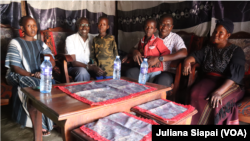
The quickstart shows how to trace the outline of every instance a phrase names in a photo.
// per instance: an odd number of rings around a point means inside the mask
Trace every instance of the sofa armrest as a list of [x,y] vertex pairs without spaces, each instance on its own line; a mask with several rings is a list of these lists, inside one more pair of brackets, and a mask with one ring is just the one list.
[[63,54],[57,54],[55,57],[57,61],[61,60],[65,60],[67,62],[71,62],[75,61],[75,55]]
[[60,79],[62,83],[70,83],[70,80],[68,72],[68,63],[71,62],[75,61],[75,55],[62,54],[58,54],[54,57],[56,58],[57,66],[60,70],[61,74],[60,75],[61,77],[57,79]]
[[49,56],[50,57],[50,61],[53,67],[54,67],[56,63],[55,64],[55,60],[51,54],[44,54],[44,56]]
[[171,61],[170,66],[169,72],[175,73],[175,76],[173,84],[171,85],[172,89],[172,93],[168,93],[167,98],[168,99],[174,101],[178,101],[179,97],[179,94],[177,93],[179,89],[180,85],[180,83],[182,72],[181,74],[182,67],[182,63],[184,59],[183,57],[183,59],[179,59]]
[[193,84],[195,80],[197,75],[196,76],[196,71],[200,66],[200,64],[196,63],[191,63],[191,74],[189,74],[188,85],[188,87],[192,85]]
[[183,62],[184,58],[183,59],[179,59],[171,61],[170,66],[170,68],[177,68],[179,64]]

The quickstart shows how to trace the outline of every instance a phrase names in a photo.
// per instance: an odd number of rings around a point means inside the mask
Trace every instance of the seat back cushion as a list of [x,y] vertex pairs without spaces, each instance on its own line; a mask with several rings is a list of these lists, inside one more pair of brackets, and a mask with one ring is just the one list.
[[187,49],[189,52],[189,50],[193,36],[195,36],[193,34],[189,34],[185,32],[176,32],[176,34],[177,34],[182,38]]
[[72,32],[52,32],[53,34],[53,36],[56,48],[57,53],[64,54],[66,53],[66,48],[65,50],[66,46],[66,38],[74,33]]
[[240,102],[238,106],[239,114],[239,120],[242,122],[250,123],[250,39],[229,39],[228,41],[231,43],[236,45],[242,48],[244,52],[246,61],[245,66],[244,87],[245,85],[245,96],[241,102]]
[[249,71],[250,65],[250,39],[229,39],[228,41],[231,43],[236,45],[242,48],[244,52],[246,61],[245,68],[245,75],[246,75],[250,74],[250,69]]
[[6,70],[7,70],[5,67],[5,60],[8,48],[8,45],[13,38],[20,37],[19,32],[19,30],[18,29],[6,28],[1,28],[1,69],[2,67],[1,71],[1,75],[5,75],[6,74]]
[[66,42],[65,43],[67,36],[68,38],[68,36],[73,34],[73,32],[59,32],[49,31],[45,31],[44,34],[44,41],[50,48],[53,54],[56,55],[59,53],[60,54],[65,54],[66,52],[65,48]]

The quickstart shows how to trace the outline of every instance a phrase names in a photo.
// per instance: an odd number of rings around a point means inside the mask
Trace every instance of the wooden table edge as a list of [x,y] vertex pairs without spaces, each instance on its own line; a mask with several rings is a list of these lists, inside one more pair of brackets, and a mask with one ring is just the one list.
[[158,123],[166,125],[175,125],[182,122],[184,120],[185,120],[191,116],[195,115],[198,111],[195,109],[191,112],[178,121],[170,121],[170,123],[166,123],[166,122],[160,119],[159,118],[146,113],[143,113],[136,109],[131,108],[131,112],[132,111],[146,118],[153,119],[157,121]]
[[[43,113],[43,109],[47,109],[47,111],[51,113],[53,116],[57,117],[58,121],[66,120],[67,119],[66,117],[75,115],[79,115],[89,112],[93,110],[97,110],[103,108],[103,106],[107,107],[118,103],[121,104],[127,102],[125,101],[121,101],[114,103],[105,105],[97,106],[95,107],[97,108],[86,109],[88,110],[82,111],[75,111],[68,114],[60,115],[59,117],[59,114],[49,108],[40,101],[38,100],[33,96],[26,91],[25,92],[25,88],[21,88],[21,91],[25,93],[29,99],[31,99],[33,101],[37,101],[36,105],[40,106],[39,107],[35,107]],[[171,87],[165,87],[167,88],[158,89],[150,92],[150,93],[155,92],[160,93],[168,91],[172,89]],[[146,93],[133,97],[133,99],[137,99],[142,97],[141,96],[148,94]]]
[[[93,111],[104,108],[105,107],[107,107],[118,104],[126,103],[128,101],[122,101],[124,100],[110,104],[104,105],[99,105],[95,107],[97,108],[86,109],[88,110],[82,111],[76,111],[73,113],[68,114],[59,116],[58,120],[60,120],[58,121],[64,120],[68,118],[64,118],[69,116],[72,115],[81,115],[85,113],[87,113],[91,111]],[[149,93],[155,92],[160,93],[165,92],[171,90],[171,87],[168,87],[163,89],[152,91]],[[141,96],[146,95],[148,94],[146,93],[144,94],[143,94],[133,97],[133,101],[134,100],[141,98]]]

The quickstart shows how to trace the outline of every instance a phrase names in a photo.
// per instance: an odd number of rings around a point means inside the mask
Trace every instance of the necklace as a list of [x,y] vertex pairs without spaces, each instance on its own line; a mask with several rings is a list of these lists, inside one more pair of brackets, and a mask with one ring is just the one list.
[[[79,35],[80,37],[79,40],[82,46],[83,46],[84,54],[86,52],[86,46],[84,46],[84,44],[82,42],[83,41],[84,43],[87,42],[88,39],[88,37],[86,41],[84,42],[84,40],[81,38],[80,34]],[[81,40],[83,40],[81,41]]]

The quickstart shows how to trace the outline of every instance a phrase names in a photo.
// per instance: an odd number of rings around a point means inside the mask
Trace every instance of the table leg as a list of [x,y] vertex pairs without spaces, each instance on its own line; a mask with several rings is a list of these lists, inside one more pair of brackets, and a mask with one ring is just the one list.
[[28,106],[28,109],[30,116],[33,126],[34,136],[34,141],[42,141],[42,113],[36,109],[36,108],[32,106],[32,103],[30,99],[27,106]]
[[69,127],[71,126],[67,124],[67,121],[69,120],[67,120],[64,126],[64,127],[61,128],[61,134],[63,138],[63,141],[71,141],[71,136],[70,131],[74,129],[75,128]]

